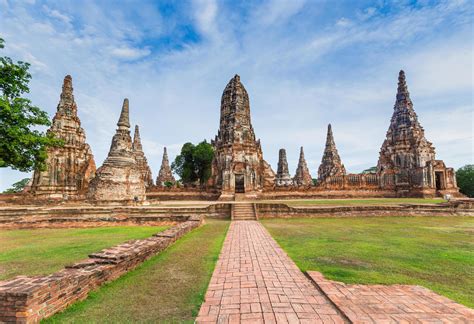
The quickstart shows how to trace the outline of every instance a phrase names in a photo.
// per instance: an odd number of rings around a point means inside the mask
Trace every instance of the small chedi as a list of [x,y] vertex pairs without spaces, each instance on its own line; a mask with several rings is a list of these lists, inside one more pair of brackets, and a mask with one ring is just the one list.
[[287,161],[286,150],[282,148],[282,149],[279,150],[279,158],[277,172],[275,180],[275,185],[278,186],[289,186],[293,185],[293,181],[289,173],[288,163]]
[[52,121],[52,127],[47,131],[63,141],[63,146],[49,148],[47,151],[46,169],[44,171],[36,170],[34,173],[29,190],[32,194],[49,198],[76,198],[84,196],[87,191],[90,180],[94,177],[96,168],[93,156],[90,147],[86,142],[86,137],[77,113],[77,106],[75,102],[73,94],[72,77],[68,74],[64,79],[59,103],[57,107],[57,111]]
[[176,181],[172,173],[170,166],[166,147],[164,147],[164,149],[162,161],[158,176],[156,180],[156,185],[159,186],[164,186],[166,182],[167,183],[173,183],[173,185]]
[[406,82],[405,73],[401,69],[398,80],[398,87],[394,109],[389,128],[381,148],[377,168],[377,172],[380,177],[380,184],[382,188],[395,190],[399,196],[434,196],[436,192],[458,194],[454,169],[446,167],[443,161],[435,159],[435,149],[431,142],[427,141],[424,134],[424,130],[421,126],[415,113]]
[[275,175],[269,164],[264,160],[260,142],[256,137],[251,123],[249,97],[237,74],[229,82],[225,88],[221,100],[220,128],[217,135],[212,142],[215,152],[212,167],[212,175],[211,182],[213,186],[222,192],[221,198],[232,197],[234,193],[242,193],[253,194],[264,189],[273,187]]
[[132,147],[135,158],[143,180],[147,188],[153,186],[153,180],[151,170],[149,166],[142,147],[139,129],[139,125],[136,125],[134,135]]
[[304,154],[303,147],[300,148],[300,153],[298,165],[293,180],[294,185],[299,186],[305,187],[310,186],[313,184],[312,178],[307,165]]
[[333,135],[331,124],[329,123],[327,133],[326,144],[321,163],[318,170],[318,178],[319,182],[325,181],[328,177],[341,176],[346,174],[346,171],[337,150]]
[[107,157],[102,166],[96,172],[96,177],[91,181],[87,197],[94,201],[129,201],[136,200],[141,201],[145,199],[145,184],[137,162],[135,156],[132,146],[132,140],[130,134],[129,111],[129,101],[125,98],[117,127],[116,133],[113,137],[110,149]]

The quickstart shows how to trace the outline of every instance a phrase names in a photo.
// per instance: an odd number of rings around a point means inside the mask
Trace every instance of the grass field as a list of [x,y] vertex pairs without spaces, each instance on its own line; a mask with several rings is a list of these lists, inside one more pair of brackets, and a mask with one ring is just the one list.
[[18,275],[37,275],[53,273],[67,265],[87,257],[88,254],[110,247],[128,240],[146,238],[167,228],[163,227],[128,226],[126,227],[109,227],[70,229],[32,229],[10,230],[0,230],[0,280],[8,279]]
[[462,217],[369,217],[365,218],[283,219],[263,220],[263,224],[282,247],[303,271],[314,270],[322,272],[327,278],[348,283],[415,284],[422,285],[465,305],[474,307],[474,218]]
[[189,233],[163,252],[146,261],[133,271],[91,293],[85,301],[74,304],[66,310],[45,321],[47,323],[128,323],[141,322],[159,323],[166,322],[179,323],[186,322],[193,323],[203,299],[223,242],[229,222],[216,220],[206,220],[207,224]]
[[376,198],[372,199],[324,199],[292,200],[264,201],[267,202],[280,202],[285,203],[291,206],[299,206],[324,205],[331,206],[336,205],[340,206],[361,205],[384,205],[403,204],[407,203],[422,204],[436,204],[446,202],[444,199],[437,198],[433,199],[415,198]]

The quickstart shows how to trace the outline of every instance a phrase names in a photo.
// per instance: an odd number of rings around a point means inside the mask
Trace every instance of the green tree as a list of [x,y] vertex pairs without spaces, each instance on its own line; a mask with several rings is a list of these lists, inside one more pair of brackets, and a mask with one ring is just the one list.
[[20,192],[24,189],[28,182],[29,182],[30,178],[25,178],[13,184],[11,188],[5,190],[3,193],[16,193]]
[[172,167],[173,171],[180,176],[181,180],[184,184],[192,184],[199,181],[199,185],[204,185],[211,176],[211,168],[213,156],[213,146],[204,141],[196,145],[188,142],[183,145],[181,152],[176,158],[171,167]]
[[460,189],[460,192],[469,197],[474,197],[474,165],[470,164],[472,165],[466,165],[460,168],[456,171],[456,178],[457,184]]
[[377,169],[377,167],[375,166],[362,171],[362,174],[372,173],[376,173]]
[[[29,92],[29,87],[28,85],[32,75],[28,72],[30,64],[22,61],[14,63],[10,57],[0,57],[0,167],[10,167],[24,172],[31,171],[37,168],[44,169],[47,156],[46,150],[48,146],[61,145],[61,141],[54,138],[53,134],[47,134],[36,129],[39,126],[49,126],[50,122],[47,113],[43,111],[38,107],[34,106],[30,100],[22,97],[24,94]],[[0,38],[0,48],[4,48],[4,40]]]

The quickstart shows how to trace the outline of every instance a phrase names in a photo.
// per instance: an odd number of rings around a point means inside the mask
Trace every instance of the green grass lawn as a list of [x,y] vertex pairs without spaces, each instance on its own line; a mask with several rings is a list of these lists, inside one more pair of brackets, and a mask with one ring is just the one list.
[[52,273],[61,269],[66,265],[85,258],[91,253],[99,251],[104,248],[110,247],[128,240],[146,238],[169,227],[167,226],[158,227],[142,226],[128,226],[122,227],[77,228],[61,229],[31,229],[9,230],[0,230],[0,280],[8,279],[18,275],[39,275]]
[[202,302],[225,236],[229,222],[217,220],[206,220],[206,224],[183,237],[166,250],[146,261],[136,269],[126,274],[115,281],[105,285],[96,291],[92,292],[86,300],[73,305],[64,311],[44,321],[48,323],[96,323],[173,322],[179,323],[186,322],[193,323]]
[[267,202],[276,202],[285,203],[291,206],[299,206],[324,205],[331,206],[336,205],[340,206],[361,205],[389,205],[410,203],[417,204],[436,204],[446,202],[446,200],[439,198],[432,199],[416,198],[374,198],[372,199],[328,199],[292,200],[264,201]]
[[314,270],[322,272],[327,278],[348,283],[375,284],[415,284],[424,286],[465,305],[474,307],[474,218],[464,217],[368,217],[362,218],[281,219],[263,220],[264,225],[302,271]]

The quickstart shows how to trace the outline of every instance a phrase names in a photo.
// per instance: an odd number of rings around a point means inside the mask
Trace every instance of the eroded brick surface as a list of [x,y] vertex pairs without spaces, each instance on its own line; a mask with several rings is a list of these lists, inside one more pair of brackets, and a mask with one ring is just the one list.
[[227,323],[331,323],[343,323],[344,319],[332,305],[317,289],[312,283],[296,266],[293,262],[271,237],[261,224],[256,221],[237,221],[231,223],[220,257],[215,269],[197,320],[198,323],[214,322]]
[[319,272],[307,272],[310,276],[324,292],[350,320],[356,323],[474,323],[474,311],[447,298],[439,295],[428,289],[420,286],[406,285],[364,285],[346,284],[328,280]]

